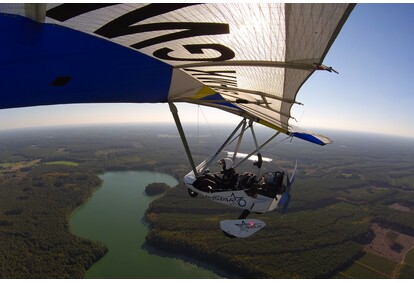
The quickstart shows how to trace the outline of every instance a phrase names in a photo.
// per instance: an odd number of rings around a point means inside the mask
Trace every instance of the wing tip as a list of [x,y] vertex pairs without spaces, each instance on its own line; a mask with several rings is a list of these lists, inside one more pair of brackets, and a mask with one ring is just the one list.
[[323,146],[328,144],[332,144],[333,142],[331,139],[325,136],[319,134],[302,132],[292,132],[291,131],[290,136],[299,138],[306,141],[317,144]]

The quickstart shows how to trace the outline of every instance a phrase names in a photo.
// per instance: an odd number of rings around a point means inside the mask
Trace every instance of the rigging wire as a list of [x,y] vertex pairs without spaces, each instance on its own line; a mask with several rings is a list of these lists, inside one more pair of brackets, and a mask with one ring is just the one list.
[[266,152],[281,144],[285,141],[291,138],[292,137],[288,136],[284,138],[279,141],[276,141],[276,140],[270,145],[263,148],[262,152]]
[[200,125],[199,120],[200,107],[198,104],[197,107],[198,105],[197,114],[197,141],[198,145],[200,142],[200,138],[199,123]]
[[198,107],[202,114],[207,125],[209,129],[210,133],[214,139],[217,145],[218,143],[219,145],[219,142],[216,135],[215,134],[212,130],[212,129],[202,109],[200,105],[198,105]]
[[301,123],[301,121],[304,115],[305,109],[303,106],[302,109],[301,114],[299,120],[297,120],[295,119],[297,123],[296,126],[298,129],[299,127],[299,126]]

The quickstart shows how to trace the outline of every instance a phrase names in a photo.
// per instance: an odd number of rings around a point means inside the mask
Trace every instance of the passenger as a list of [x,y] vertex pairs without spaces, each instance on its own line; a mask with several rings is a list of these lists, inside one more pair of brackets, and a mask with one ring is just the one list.
[[229,158],[225,158],[218,161],[218,164],[222,166],[222,170],[221,172],[222,176],[221,180],[221,184],[224,188],[222,189],[231,190],[235,189],[235,186],[238,178],[238,174],[237,174],[232,166],[233,166],[233,161]]
[[207,172],[197,180],[195,186],[199,186],[201,190],[210,192],[218,190],[236,190],[236,184],[238,180],[238,175],[235,171],[233,167],[233,163],[231,159],[227,158],[218,161],[217,163],[222,166],[222,171],[214,173]]

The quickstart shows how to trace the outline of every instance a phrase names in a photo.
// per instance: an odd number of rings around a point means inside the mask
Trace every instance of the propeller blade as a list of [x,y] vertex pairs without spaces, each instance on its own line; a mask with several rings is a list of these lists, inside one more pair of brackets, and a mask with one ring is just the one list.
[[288,182],[289,182],[288,184],[289,190],[294,181],[296,176],[295,173],[296,173],[298,161],[296,159],[296,162],[294,170],[290,179],[288,177]]
[[281,207],[281,213],[283,216],[286,212],[290,202],[291,198],[291,197],[290,193],[286,192],[285,191],[282,195],[282,197],[279,203],[280,204],[279,207]]

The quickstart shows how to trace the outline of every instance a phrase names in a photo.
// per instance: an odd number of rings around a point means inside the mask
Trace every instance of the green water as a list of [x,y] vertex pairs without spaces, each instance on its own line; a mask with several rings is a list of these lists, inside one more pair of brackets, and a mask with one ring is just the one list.
[[103,185],[94,194],[91,199],[76,209],[72,214],[70,220],[70,227],[73,234],[90,239],[102,241],[108,246],[109,252],[86,272],[85,278],[219,278],[216,274],[211,271],[178,259],[150,254],[142,247],[148,230],[143,221],[143,216],[150,202],[158,197],[149,197],[144,194],[145,185],[156,182],[163,182],[174,187],[178,182],[170,175],[141,171],[129,171],[127,172],[109,172],[99,177],[103,180]]

